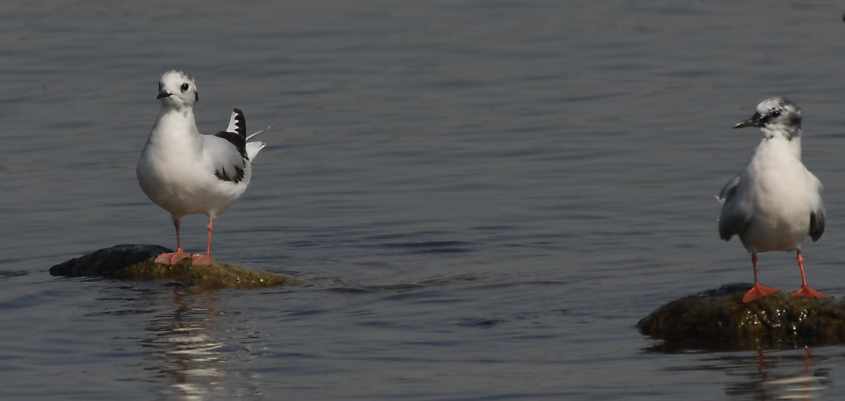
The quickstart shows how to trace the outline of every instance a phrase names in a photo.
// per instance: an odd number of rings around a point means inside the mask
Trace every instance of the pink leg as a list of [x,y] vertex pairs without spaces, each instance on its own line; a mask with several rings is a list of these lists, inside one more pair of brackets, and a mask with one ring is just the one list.
[[804,297],[821,299],[826,297],[826,295],[816,290],[809,287],[806,275],[804,264],[804,259],[802,255],[800,250],[796,250],[796,260],[798,264],[801,276],[802,285],[800,289],[793,292],[793,297]]
[[742,299],[742,303],[748,303],[760,298],[776,293],[779,290],[760,284],[757,265],[758,261],[756,252],[752,252],[752,261],[754,276],[754,285],[744,295]]
[[213,225],[214,217],[209,216],[209,221],[207,227],[208,232],[207,247],[207,251],[205,255],[200,254],[196,254],[192,256],[192,263],[196,265],[210,265],[213,263],[212,254]]
[[176,233],[177,248],[175,252],[163,253],[157,256],[155,260],[155,263],[167,265],[173,265],[179,263],[181,260],[189,257],[188,253],[185,253],[181,246],[180,229],[180,222],[179,218],[173,217],[172,218]]

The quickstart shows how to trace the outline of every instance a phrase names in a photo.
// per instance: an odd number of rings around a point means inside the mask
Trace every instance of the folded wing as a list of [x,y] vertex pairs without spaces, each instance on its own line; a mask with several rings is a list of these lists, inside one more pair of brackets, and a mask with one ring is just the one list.
[[741,235],[747,228],[752,216],[750,204],[740,196],[739,190],[742,180],[739,175],[729,181],[722,189],[717,197],[722,204],[722,208],[719,219],[718,226],[720,238],[726,241],[730,240],[733,235]]

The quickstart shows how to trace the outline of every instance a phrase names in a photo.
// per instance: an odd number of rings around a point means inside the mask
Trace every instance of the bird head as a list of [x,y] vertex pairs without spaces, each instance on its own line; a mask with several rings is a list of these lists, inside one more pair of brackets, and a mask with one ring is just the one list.
[[758,127],[766,131],[781,131],[793,136],[800,130],[802,118],[801,111],[797,105],[782,97],[771,97],[764,100],[757,105],[755,113],[748,119],[737,123],[733,128]]
[[175,70],[170,70],[163,74],[158,84],[158,93],[157,97],[161,102],[163,106],[168,106],[177,108],[190,107],[198,101],[198,89],[195,80],[188,75],[181,71]]

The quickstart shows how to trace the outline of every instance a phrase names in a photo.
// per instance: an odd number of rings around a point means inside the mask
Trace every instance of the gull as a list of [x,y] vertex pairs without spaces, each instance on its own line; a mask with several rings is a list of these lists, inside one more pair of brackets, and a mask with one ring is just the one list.
[[763,137],[744,171],[729,181],[722,189],[717,198],[722,204],[718,225],[720,238],[728,242],[736,234],[751,255],[755,284],[743,295],[742,302],[747,303],[778,291],[759,283],[757,253],[771,251],[794,251],[801,278],[801,288],[792,294],[796,297],[824,298],[824,294],[813,289],[808,285],[801,248],[803,242],[809,236],[814,242],[821,238],[825,228],[825,211],[821,195],[822,184],[803,164],[801,158],[801,110],[793,103],[781,97],[771,97],[760,102],[751,118],[736,124],[733,128],[759,127]]
[[[248,186],[252,177],[252,161],[266,145],[262,142],[249,140],[264,131],[259,131],[247,136],[244,113],[236,107],[231,114],[227,130],[212,135],[200,133],[197,127],[193,107],[199,99],[197,84],[193,78],[181,71],[172,70],[164,73],[159,80],[157,98],[161,104],[160,112],[138,161],[136,172],[142,190],[156,204],[170,213],[176,232],[176,252],[159,254],[154,262],[164,264],[174,264],[189,257],[195,265],[207,265],[212,263],[212,242],[214,221],[228,206],[242,195]],[[190,255],[182,249],[180,234],[180,219],[187,214],[201,214],[208,215],[206,253]]]

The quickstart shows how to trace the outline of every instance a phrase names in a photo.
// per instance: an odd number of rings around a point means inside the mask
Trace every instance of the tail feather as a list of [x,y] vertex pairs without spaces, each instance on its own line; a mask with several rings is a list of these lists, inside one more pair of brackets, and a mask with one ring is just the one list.
[[257,156],[259,152],[267,146],[265,142],[259,141],[246,142],[246,152],[249,160],[253,160]]
[[269,130],[271,127],[269,124],[266,128],[252,133],[246,137],[246,152],[249,159],[253,161],[257,154],[268,145],[264,142],[260,141],[255,141],[249,142],[249,140]]
[[258,135],[262,134],[267,131],[270,130],[271,126],[269,124],[266,128],[252,133],[250,135],[246,136],[246,140],[248,141],[254,137],[258,136]]

